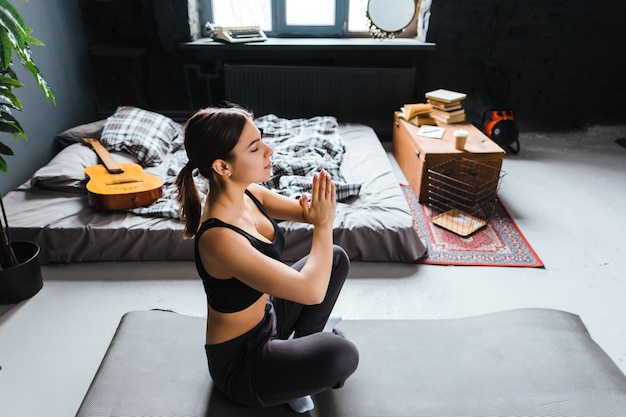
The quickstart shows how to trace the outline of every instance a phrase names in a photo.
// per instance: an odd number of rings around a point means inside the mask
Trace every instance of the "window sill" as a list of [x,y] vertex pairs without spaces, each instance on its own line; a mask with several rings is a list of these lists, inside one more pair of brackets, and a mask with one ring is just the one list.
[[180,44],[181,49],[196,51],[206,51],[213,50],[222,52],[231,51],[264,51],[269,52],[273,50],[284,52],[295,51],[301,52],[306,51],[347,51],[360,52],[379,51],[383,52],[405,51],[427,51],[435,49],[435,43],[423,42],[411,38],[381,39],[363,38],[270,38],[266,41],[262,42],[238,43],[231,44],[214,41],[210,38],[201,38],[194,41]]

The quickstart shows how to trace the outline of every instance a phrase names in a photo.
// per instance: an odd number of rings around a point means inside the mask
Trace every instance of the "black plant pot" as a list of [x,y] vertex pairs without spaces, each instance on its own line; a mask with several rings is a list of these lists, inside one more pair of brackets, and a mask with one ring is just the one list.
[[40,248],[36,243],[28,241],[17,241],[12,243],[12,247],[19,262],[17,266],[0,271],[0,304],[14,304],[33,296],[42,288],[43,283],[40,266],[38,260]]

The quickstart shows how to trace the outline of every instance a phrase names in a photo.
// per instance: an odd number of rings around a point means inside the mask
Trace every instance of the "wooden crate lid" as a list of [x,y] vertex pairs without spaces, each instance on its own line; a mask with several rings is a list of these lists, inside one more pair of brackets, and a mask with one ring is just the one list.
[[[437,125],[445,129],[445,133],[441,139],[430,138],[418,136],[419,127],[399,118],[399,112],[395,112],[394,117],[396,123],[400,123],[401,127],[405,128],[416,141],[417,146],[425,153],[430,154],[453,154],[457,153],[461,156],[468,153],[483,154],[495,154],[499,155],[503,158],[507,152],[503,149],[472,124],[467,122],[451,124],[447,124],[437,121]],[[454,144],[455,140],[453,134],[456,129],[463,129],[469,131],[469,133],[464,151],[455,149]]]

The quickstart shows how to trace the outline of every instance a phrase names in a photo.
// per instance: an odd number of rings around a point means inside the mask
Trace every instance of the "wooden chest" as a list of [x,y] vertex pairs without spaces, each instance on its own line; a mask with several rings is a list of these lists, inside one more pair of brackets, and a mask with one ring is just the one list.
[[[445,129],[442,139],[430,138],[417,135],[418,127],[399,118],[399,112],[395,112],[394,116],[393,137],[393,154],[418,199],[420,203],[428,203],[428,170],[436,166],[457,158],[466,158],[491,167],[500,170],[506,152],[478,129],[470,123],[462,123],[448,124],[437,122],[439,126]],[[468,130],[469,134],[464,150],[455,150],[453,132],[458,129]]]

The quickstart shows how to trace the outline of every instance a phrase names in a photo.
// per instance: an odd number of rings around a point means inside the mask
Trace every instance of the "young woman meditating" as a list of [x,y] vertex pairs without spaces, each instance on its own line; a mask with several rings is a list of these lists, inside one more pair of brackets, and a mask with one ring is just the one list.
[[[358,366],[358,351],[354,344],[339,334],[323,331],[349,271],[349,259],[343,249],[333,244],[333,223],[336,206],[335,183],[325,171],[314,174],[310,200],[305,194],[298,200],[282,196],[258,184],[268,180],[272,169],[271,158],[273,151],[263,140],[250,112],[234,105],[230,107],[201,109],[186,122],[184,130],[186,151],[189,161],[177,176],[178,197],[185,220],[185,237],[195,237],[195,262],[207,295],[208,309],[205,346],[210,373],[216,387],[233,401],[252,406],[270,406],[288,403],[295,411],[304,412],[314,408],[310,395],[332,388],[340,388]],[[310,254],[290,266],[280,261],[284,238],[274,219],[308,222],[314,226]],[[209,182],[207,200],[201,203],[193,177],[195,168]]]

